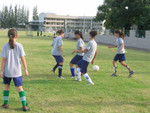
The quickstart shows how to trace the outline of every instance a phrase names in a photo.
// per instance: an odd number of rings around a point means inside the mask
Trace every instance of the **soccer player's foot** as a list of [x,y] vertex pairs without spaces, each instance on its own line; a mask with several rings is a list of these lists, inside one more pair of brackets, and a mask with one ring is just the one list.
[[129,78],[133,76],[132,75],[136,72],[132,71],[130,72],[129,73]]
[[76,76],[75,81],[78,81],[78,78]]
[[83,80],[81,78],[76,81],[82,82],[81,81]]
[[72,78],[76,78],[73,76],[69,77]]
[[23,111],[29,111],[28,103],[27,105],[23,107]]
[[2,107],[6,109],[8,109],[8,105],[3,104]]
[[118,75],[114,73],[115,74],[110,75],[113,77],[116,77]]
[[90,82],[87,84],[91,85],[94,85],[94,82]]
[[57,72],[53,69],[50,70],[54,73],[55,73]]
[[64,77],[60,76],[58,76],[58,78],[62,79],[66,79]]

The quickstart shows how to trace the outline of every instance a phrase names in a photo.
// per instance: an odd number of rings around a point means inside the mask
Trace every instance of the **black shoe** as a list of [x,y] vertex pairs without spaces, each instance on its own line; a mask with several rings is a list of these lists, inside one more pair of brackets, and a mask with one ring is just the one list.
[[3,104],[2,107],[6,109],[8,109],[8,105]]
[[55,73],[57,72],[53,69],[50,70],[54,73]]
[[117,76],[117,74],[113,74],[110,76],[115,77]]
[[132,75],[136,72],[132,71],[130,72],[129,73],[129,78],[133,76]]
[[23,111],[29,111],[29,108],[27,103],[26,106],[23,107]]

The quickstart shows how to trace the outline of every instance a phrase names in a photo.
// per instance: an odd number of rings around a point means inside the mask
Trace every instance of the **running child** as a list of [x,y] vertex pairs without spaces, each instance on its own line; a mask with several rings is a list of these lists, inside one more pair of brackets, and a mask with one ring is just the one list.
[[0,77],[3,78],[4,88],[3,94],[4,100],[4,105],[3,103],[2,107],[8,109],[9,93],[10,85],[12,78],[19,94],[22,103],[23,109],[23,111],[27,111],[29,110],[28,106],[26,102],[26,96],[25,91],[24,91],[22,86],[23,84],[22,78],[22,74],[20,60],[22,61],[25,71],[25,75],[27,76],[29,75],[28,72],[25,58],[25,54],[24,50],[23,45],[17,42],[16,41],[18,37],[17,32],[15,29],[10,29],[8,32],[8,34],[9,42],[4,45],[1,54],[2,59],[1,68],[1,72]]
[[[76,65],[79,60],[83,58],[84,53],[81,53],[77,52],[76,56],[73,56],[75,57],[71,60],[70,65],[70,70],[72,75],[71,78],[74,78],[75,76],[75,70],[74,65]],[[76,31],[75,33],[75,37],[77,40],[77,45],[76,46],[77,50],[83,50],[85,45],[83,40],[83,36],[81,31]]]
[[114,58],[113,62],[111,63],[113,63],[113,67],[114,73],[113,72],[112,76],[117,76],[117,67],[116,63],[119,59],[120,64],[126,68],[128,69],[129,73],[129,77],[130,77],[134,74],[134,70],[133,72],[130,67],[125,63],[126,59],[125,54],[125,50],[124,37],[125,39],[124,33],[120,30],[116,30],[115,33],[116,38],[117,36],[116,41],[116,45],[112,46],[108,46],[108,48],[113,48],[117,47],[118,51],[117,49],[117,53],[115,57]]
[[65,33],[64,32],[63,30],[59,30],[55,33],[58,35],[56,38],[55,37],[51,45],[53,47],[52,52],[52,54],[55,59],[57,64],[56,64],[52,70],[55,74],[57,72],[55,71],[58,67],[59,69],[59,70],[58,73],[59,71],[58,78],[64,79],[64,77],[62,77],[63,61],[64,63],[63,57],[65,57],[62,47],[63,45],[62,37],[63,38]]
[[91,31],[89,34],[89,38],[90,40],[87,45],[85,49],[83,50],[77,50],[73,51],[73,53],[76,52],[85,53],[82,59],[77,63],[78,71],[77,70],[78,81],[81,81],[81,75],[83,75],[88,82],[89,84],[94,85],[94,84],[87,72],[87,69],[90,62],[93,64],[94,64],[94,61],[97,55],[97,44],[95,40],[96,34],[97,36],[97,31]]

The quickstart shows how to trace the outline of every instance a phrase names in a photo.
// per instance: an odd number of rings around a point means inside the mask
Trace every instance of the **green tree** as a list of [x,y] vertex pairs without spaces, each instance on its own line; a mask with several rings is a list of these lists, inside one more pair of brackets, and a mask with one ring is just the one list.
[[102,5],[98,7],[98,11],[95,20],[98,21],[104,21],[105,19],[105,27],[109,29],[120,29],[124,28],[129,30],[133,24],[138,26],[138,29],[143,30],[150,29],[150,25],[148,24],[147,24],[150,18],[150,0],[105,0],[103,5]]
[[31,19],[35,20],[39,20],[38,11],[38,7],[36,5],[33,9],[33,18]]

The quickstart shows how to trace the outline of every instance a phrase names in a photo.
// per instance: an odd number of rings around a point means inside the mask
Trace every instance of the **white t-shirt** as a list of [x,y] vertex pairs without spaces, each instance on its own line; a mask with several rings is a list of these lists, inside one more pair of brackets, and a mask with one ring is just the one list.
[[13,78],[22,76],[21,63],[20,58],[24,56],[25,56],[24,48],[23,48],[22,44],[16,42],[15,44],[15,48],[13,49],[11,49],[9,44],[7,43],[4,45],[1,53],[1,57],[8,59],[6,61],[6,62],[4,70],[4,76],[9,78]]
[[121,38],[117,38],[116,41],[117,47],[118,51],[117,49],[117,54],[125,54],[125,48],[123,48],[123,52],[121,52],[122,48],[122,44],[124,44],[124,40]]
[[[83,50],[85,45],[85,44],[83,40],[81,38],[77,40],[77,50],[81,49],[80,48],[80,46]],[[77,55],[82,56],[85,54],[83,53],[77,53]]]

